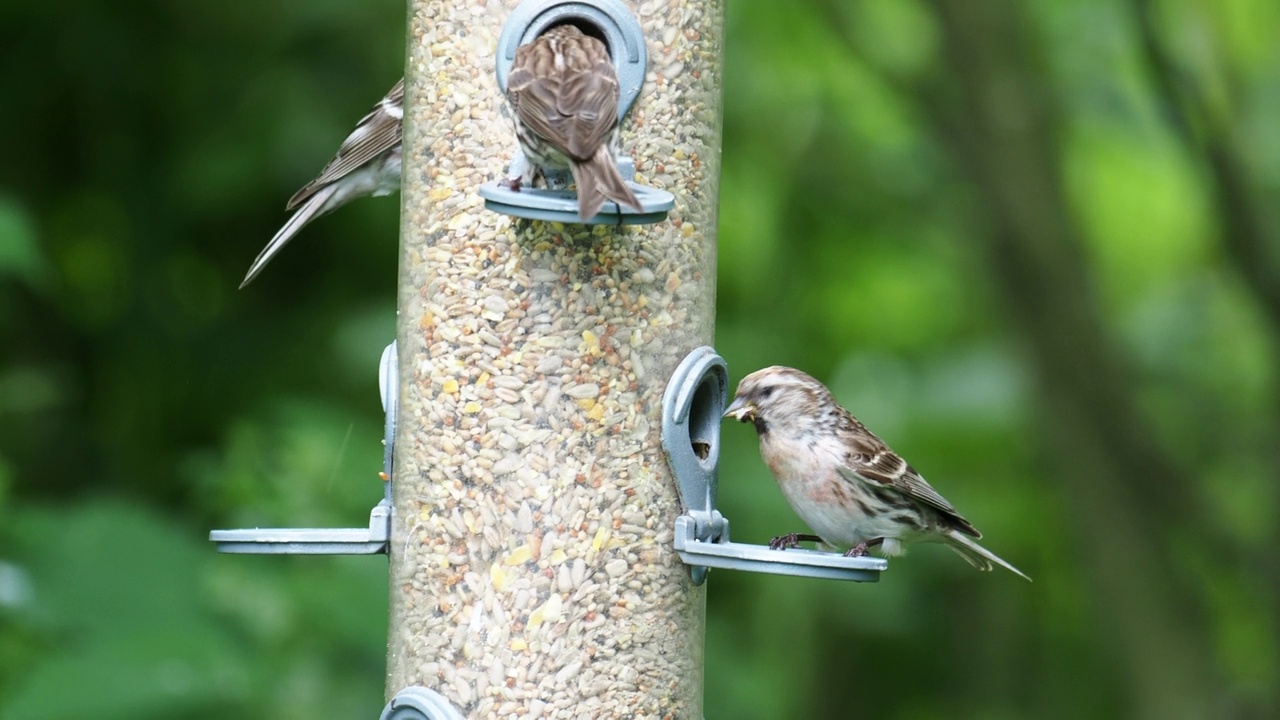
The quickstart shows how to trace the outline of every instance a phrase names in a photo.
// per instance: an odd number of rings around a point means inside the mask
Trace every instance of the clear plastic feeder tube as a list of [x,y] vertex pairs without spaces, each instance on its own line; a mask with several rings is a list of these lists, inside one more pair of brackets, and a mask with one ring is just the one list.
[[476,188],[504,173],[516,144],[512,121],[494,75],[496,45],[514,1],[413,0],[410,4],[399,314],[400,401],[390,554],[389,696],[412,684],[436,690],[468,717],[702,718],[704,596],[673,548],[673,532],[681,501],[660,445],[663,394],[670,375],[688,352],[713,341],[723,10],[720,0],[660,0],[625,4],[643,27],[649,64],[638,100],[622,124],[621,149],[635,160],[637,181],[675,195],[668,219],[653,225],[591,226],[524,220],[485,210]]

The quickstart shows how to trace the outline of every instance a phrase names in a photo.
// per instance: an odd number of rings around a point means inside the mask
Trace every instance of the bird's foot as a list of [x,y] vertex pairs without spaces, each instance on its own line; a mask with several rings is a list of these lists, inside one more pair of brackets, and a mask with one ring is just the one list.
[[862,557],[867,555],[869,547],[877,546],[883,543],[884,538],[876,538],[866,542],[861,542],[855,545],[843,554],[846,557]]
[[520,192],[524,180],[519,176],[511,177],[501,180],[499,184],[509,189],[513,192]]
[[794,532],[772,538],[767,546],[773,550],[783,550],[798,547],[801,542],[820,542],[823,540],[818,536],[810,534],[794,533]]

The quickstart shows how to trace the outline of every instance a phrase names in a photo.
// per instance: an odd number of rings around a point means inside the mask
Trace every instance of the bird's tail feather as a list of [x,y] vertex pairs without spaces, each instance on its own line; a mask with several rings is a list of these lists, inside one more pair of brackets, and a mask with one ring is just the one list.
[[607,146],[602,144],[597,150],[594,156],[584,163],[571,163],[573,176],[578,189],[579,211],[580,218],[585,221],[596,215],[606,200],[628,205],[640,213],[644,210],[631,188],[626,185]]
[[946,538],[947,546],[972,565],[980,570],[987,571],[991,570],[993,563],[1001,566],[1031,582],[1029,577],[1010,564],[984,548],[972,539],[960,532],[953,529],[947,533]]
[[269,261],[304,227],[311,221],[337,206],[326,208],[326,204],[338,189],[338,183],[332,183],[314,193],[301,205],[273,237],[253,262],[239,288],[244,288],[258,275]]

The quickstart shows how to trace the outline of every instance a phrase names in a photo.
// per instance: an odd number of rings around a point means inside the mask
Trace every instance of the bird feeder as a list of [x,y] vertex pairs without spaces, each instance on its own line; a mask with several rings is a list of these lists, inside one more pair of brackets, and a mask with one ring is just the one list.
[[[586,224],[521,219],[486,210],[475,188],[504,174],[517,142],[504,95],[493,72],[503,33],[527,34],[511,24],[521,6],[506,2],[507,15],[461,0],[411,1],[406,96],[399,338],[401,389],[390,549],[389,697],[415,685],[439,693],[465,717],[701,717],[704,594],[674,550],[674,526],[684,508],[660,443],[663,392],[673,371],[690,351],[711,342],[714,324],[715,228],[720,146],[722,2],[658,0],[626,8],[642,31],[648,61],[643,84],[622,125],[621,144],[634,160],[637,181],[673,195],[667,221],[646,225]],[[596,8],[607,3],[533,3],[528,8]]]
[[[480,4],[455,0],[411,0],[404,122],[401,251],[397,339],[384,354],[379,373],[386,419],[385,493],[365,529],[221,530],[210,534],[223,552],[389,554],[390,573],[387,694],[382,720],[459,720],[465,717],[701,717],[705,587],[709,567],[867,581],[876,580],[886,561],[729,542],[729,521],[716,508],[720,418],[727,393],[726,364],[713,350],[723,13],[721,0],[649,0],[633,7],[616,0],[531,0]],[[519,154],[505,98],[505,75],[517,46],[567,21],[607,42],[622,86],[622,170],[644,211],[610,207],[586,224],[578,219],[573,194],[562,189],[507,191],[493,183]]]

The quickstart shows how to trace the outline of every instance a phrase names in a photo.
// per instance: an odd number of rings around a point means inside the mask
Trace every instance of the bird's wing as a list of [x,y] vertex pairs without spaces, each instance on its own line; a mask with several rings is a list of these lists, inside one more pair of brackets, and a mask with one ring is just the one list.
[[557,108],[560,115],[566,117],[565,130],[566,148],[570,156],[579,159],[591,158],[600,146],[606,142],[617,124],[617,114],[619,89],[615,71],[606,54],[604,59],[597,61],[589,71],[578,73],[566,78],[559,94]]
[[557,67],[556,46],[551,43],[532,43],[518,48],[508,80],[508,96],[521,122],[532,132],[566,155],[579,161],[587,161],[607,139],[617,124],[618,88],[616,73],[602,42],[570,39],[560,41],[566,66]]
[[560,92],[560,83],[558,79],[547,77],[537,78],[530,75],[520,88],[512,86],[509,93],[520,120],[528,129],[563,153],[568,153],[566,127],[570,119],[558,111],[558,96]]
[[847,416],[856,428],[846,428],[845,436],[855,438],[854,445],[846,456],[845,467],[841,468],[841,474],[847,477],[852,475],[897,491],[911,499],[939,511],[956,524],[958,529],[975,537],[982,537],[974,526],[956,511],[953,505],[936,491],[914,468],[856,420]]
[[358,123],[356,128],[343,142],[335,156],[316,178],[298,191],[288,202],[287,209],[292,209],[309,198],[319,189],[344,176],[400,143],[402,138],[404,81],[402,78],[383,99]]

